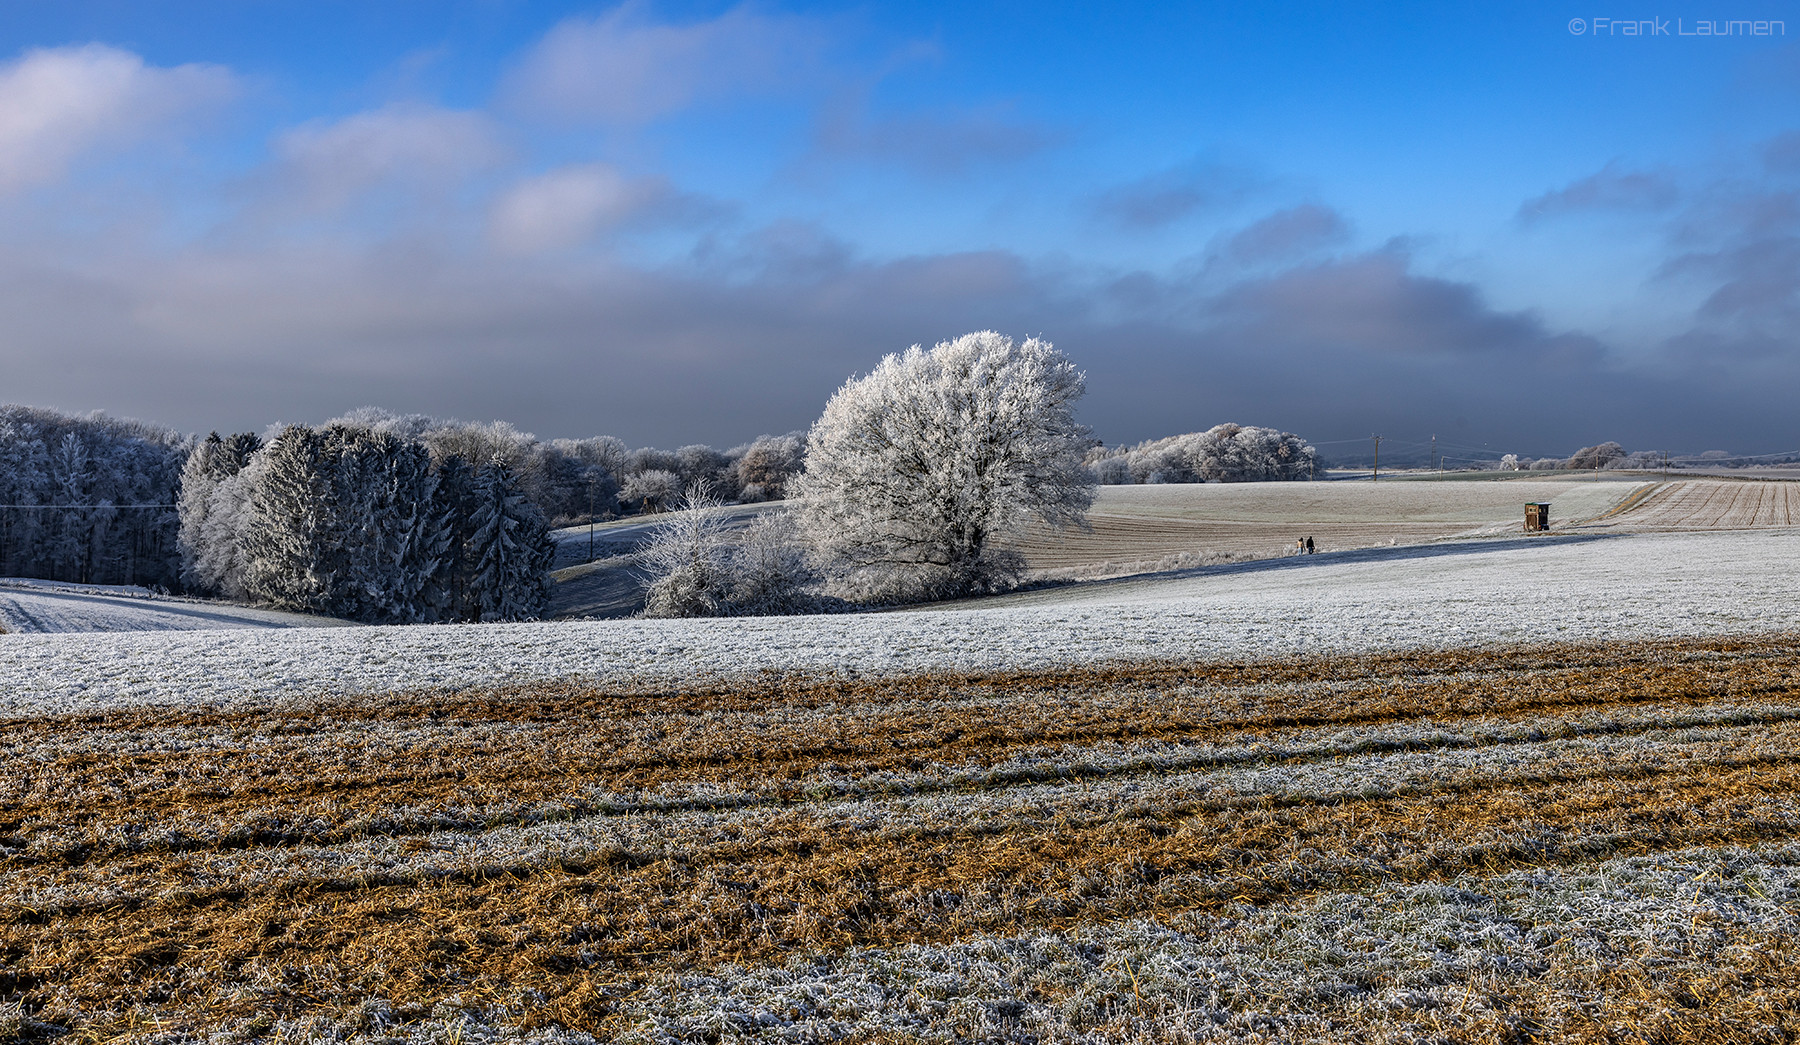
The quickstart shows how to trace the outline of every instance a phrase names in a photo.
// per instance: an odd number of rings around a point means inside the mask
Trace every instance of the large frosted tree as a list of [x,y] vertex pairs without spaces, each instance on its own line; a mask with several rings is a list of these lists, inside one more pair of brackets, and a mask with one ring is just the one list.
[[997,549],[996,540],[1035,519],[1054,526],[1084,525],[1094,486],[1083,462],[1089,431],[1074,421],[1073,405],[1085,391],[1083,375],[1049,343],[1035,338],[1018,342],[990,330],[884,358],[869,375],[850,380],[833,396],[807,438],[806,469],[797,482],[803,526],[844,594],[865,600],[900,600],[944,597],[997,589],[1014,581],[1023,566],[1016,555]]

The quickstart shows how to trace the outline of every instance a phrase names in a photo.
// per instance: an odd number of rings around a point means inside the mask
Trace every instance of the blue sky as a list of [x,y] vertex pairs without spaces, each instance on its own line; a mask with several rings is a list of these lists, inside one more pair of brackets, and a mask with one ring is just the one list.
[[[1051,338],[1089,373],[1084,417],[1109,444],[1193,430],[1224,421],[1278,425],[1324,443],[1384,435],[1537,455],[1611,438],[1631,446],[1766,452],[1800,448],[1791,397],[1800,369],[1800,17],[1763,35],[1694,36],[1717,20],[1780,21],[1800,6],[1747,2],[1706,9],[1548,5],[795,5],[495,3],[84,3],[15,6],[0,33],[0,399],[145,417],[196,431],[320,419],[359,405],[514,422],[545,437],[614,433],[636,443],[733,442],[808,425],[832,389],[888,352],[984,327]],[[1626,18],[1665,30],[1626,36]]]

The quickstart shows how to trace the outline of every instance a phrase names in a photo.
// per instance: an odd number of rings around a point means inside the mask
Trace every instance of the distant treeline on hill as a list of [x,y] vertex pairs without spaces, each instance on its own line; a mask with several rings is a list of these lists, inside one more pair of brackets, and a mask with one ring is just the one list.
[[1087,464],[1102,485],[1311,480],[1318,460],[1315,449],[1298,436],[1274,429],[1225,423],[1202,432],[1179,435],[1118,448],[1097,448],[1088,455]]
[[1792,462],[1792,456],[1754,457],[1736,456],[1722,450],[1707,451],[1699,454],[1672,454],[1665,451],[1651,450],[1628,452],[1617,442],[1609,442],[1582,448],[1568,458],[1549,457],[1533,459],[1507,455],[1501,459],[1501,469],[1534,470],[1623,470],[1649,471],[1666,467],[1741,467],[1757,464],[1779,464]]

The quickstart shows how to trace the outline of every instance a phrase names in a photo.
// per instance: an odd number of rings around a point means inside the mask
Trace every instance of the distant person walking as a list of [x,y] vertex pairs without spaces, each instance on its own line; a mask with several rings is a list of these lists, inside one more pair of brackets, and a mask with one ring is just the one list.
[[1304,549],[1306,554],[1315,554],[1315,549],[1313,537],[1309,536],[1304,540]]

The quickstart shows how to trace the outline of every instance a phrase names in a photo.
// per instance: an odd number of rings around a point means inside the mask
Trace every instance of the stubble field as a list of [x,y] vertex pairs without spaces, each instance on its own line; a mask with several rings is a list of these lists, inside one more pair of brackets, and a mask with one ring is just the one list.
[[1800,638],[1517,647],[1223,663],[1159,663],[860,679],[794,674],[726,686],[613,688],[577,683],[376,694],[252,708],[93,711],[12,720],[0,727],[0,992],[0,1029],[28,1038],[181,1040],[1100,1041],[1789,1041],[1800,1028],[1800,804]]
[[1100,487],[1085,531],[1029,530],[1014,543],[1034,569],[1077,576],[1120,575],[1155,567],[1172,558],[1171,566],[1276,557],[1292,553],[1296,539],[1313,536],[1317,550],[1333,551],[1520,532],[1525,501],[1551,501],[1554,526],[1562,530],[1598,519],[1654,484],[1637,476],[1604,479],[1493,479],[1490,472],[1484,478],[1443,481],[1416,478],[1382,482],[1348,481],[1297,483],[1182,484]]
[[[1800,563],[1792,490],[1782,484],[1561,484],[1549,494],[1565,534],[1329,553],[1044,589],[921,611],[811,618],[7,635],[0,639],[0,1041],[791,1042],[1792,1042],[1800,1031],[1800,637],[1792,632]],[[1473,535],[1510,524],[1524,481],[1453,497],[1457,484],[1392,484],[1388,522]],[[1287,489],[1267,533],[1316,499],[1312,524],[1356,514],[1376,493]],[[1216,511],[1218,494],[1139,488],[1147,526]]]

